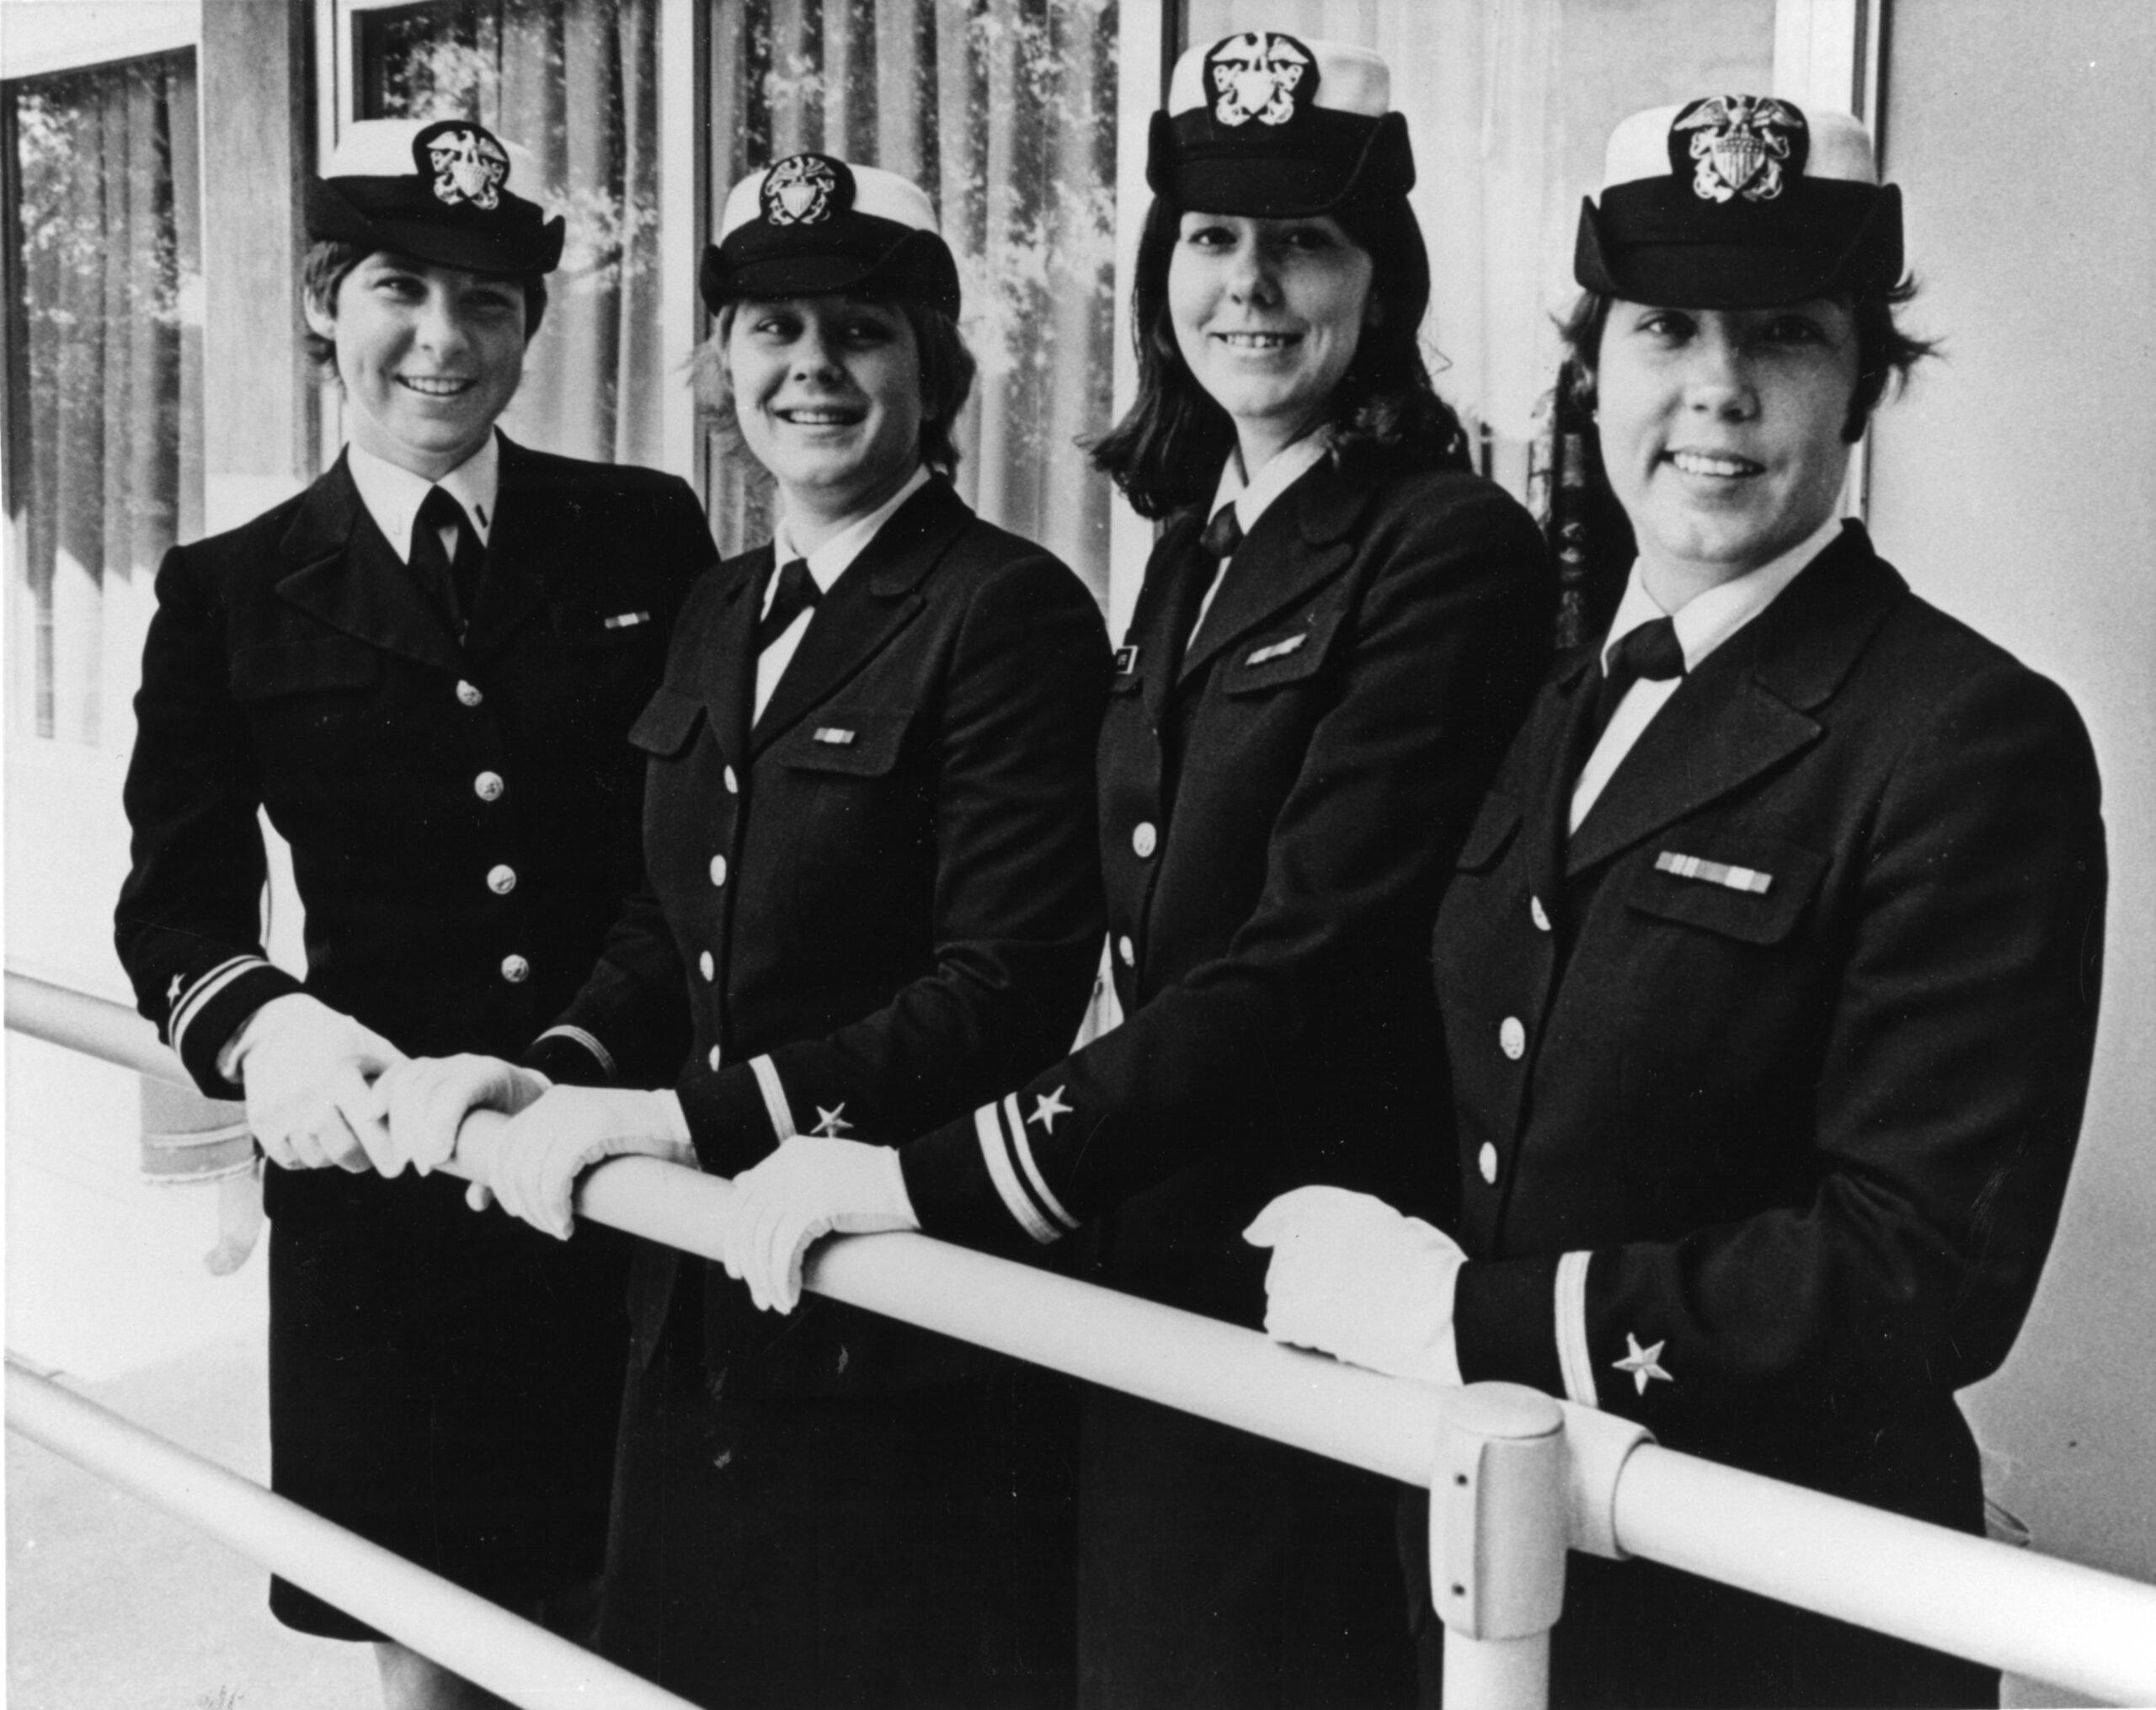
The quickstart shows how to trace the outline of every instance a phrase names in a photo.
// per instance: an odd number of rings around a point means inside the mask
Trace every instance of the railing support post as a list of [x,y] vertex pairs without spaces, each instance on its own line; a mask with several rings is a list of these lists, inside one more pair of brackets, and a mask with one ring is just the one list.
[[1452,1392],[1444,1404],[1431,1493],[1430,1570],[1437,1611],[1445,1625],[1444,1701],[1449,1710],[1543,1710],[1548,1698],[1550,1633],[1561,1611],[1567,1534],[1564,1413],[1554,1398],[1521,1386],[1488,1382]]

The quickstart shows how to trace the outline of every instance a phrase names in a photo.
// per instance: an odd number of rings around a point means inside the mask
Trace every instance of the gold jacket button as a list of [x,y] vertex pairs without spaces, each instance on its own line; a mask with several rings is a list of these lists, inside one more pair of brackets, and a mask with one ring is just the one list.
[[512,954],[504,958],[500,966],[502,978],[510,984],[520,984],[529,978],[530,966],[527,959],[521,955]]
[[1125,967],[1134,967],[1135,959],[1134,941],[1129,935],[1123,935],[1118,940],[1118,953]]
[[467,707],[476,707],[483,701],[483,692],[477,685],[467,680],[460,680],[456,686],[455,694],[461,704]]
[[711,860],[709,866],[710,881],[714,887],[723,887],[726,882],[728,866],[723,855],[715,855]]
[[717,1072],[720,1067],[721,1060],[721,1048],[717,1045],[713,1045],[707,1054],[707,1062],[711,1071]]
[[499,800],[504,792],[505,782],[499,775],[492,771],[483,771],[473,780],[474,791],[481,800],[490,803]]
[[1518,1017],[1506,1017],[1502,1023],[1499,1031],[1499,1041],[1501,1048],[1507,1057],[1517,1061],[1524,1056],[1526,1045],[1526,1035],[1524,1025]]
[[1157,845],[1157,828],[1152,822],[1140,822],[1134,829],[1131,840],[1134,851],[1141,859],[1148,859],[1153,855]]
[[1546,933],[1551,931],[1551,921],[1539,897],[1530,897],[1530,919],[1534,927],[1540,932]]
[[715,960],[711,951],[706,951],[701,954],[698,965],[702,978],[708,983],[715,980]]
[[739,782],[737,775],[734,768],[729,764],[724,768],[723,775],[724,788],[729,795],[739,794]]
[[486,882],[489,889],[498,895],[506,895],[515,889],[519,877],[513,868],[504,864],[494,866],[488,874]]
[[1498,1154],[1493,1143],[1486,1142],[1480,1149],[1477,1163],[1480,1173],[1486,1184],[1495,1185],[1498,1172]]

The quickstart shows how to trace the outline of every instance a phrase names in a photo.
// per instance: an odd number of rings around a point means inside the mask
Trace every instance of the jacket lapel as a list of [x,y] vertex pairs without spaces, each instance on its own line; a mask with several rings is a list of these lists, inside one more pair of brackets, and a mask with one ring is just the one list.
[[757,663],[754,637],[760,613],[757,594],[771,564],[772,548],[767,544],[740,557],[720,573],[732,578],[721,594],[719,614],[693,665],[697,677],[691,690],[705,705],[720,751],[728,760],[744,763],[749,756],[749,732]]
[[856,675],[921,608],[915,589],[969,521],[972,514],[946,482],[933,479],[891,517],[819,605],[761,717],[756,720],[750,733],[751,753],[759,754]]
[[1532,784],[1522,834],[1526,837],[1533,897],[1551,908],[1561,893],[1570,834],[1570,809],[1575,783],[1590,751],[1590,726],[1598,672],[1598,647],[1582,648],[1557,669],[1548,690],[1536,701],[1526,748]]
[[1760,616],[1717,651],[1679,688],[1619,767],[1570,844],[1565,870],[1572,876],[1609,858],[1759,775],[1817,740],[1822,727],[1811,714],[1831,698],[1905,583],[1872,554],[1861,526],[1852,525]]
[[1187,625],[1203,591],[1190,592],[1185,580],[1210,575],[1213,562],[1200,557],[1194,546],[1204,519],[1200,513],[1188,513],[1170,525],[1150,563],[1149,573],[1123,636],[1125,647],[1136,649],[1130,666],[1138,676],[1149,722],[1155,731],[1163,729],[1185,635],[1177,631]]
[[285,561],[294,567],[276,583],[279,597],[326,624],[377,647],[456,673],[462,663],[457,644],[440,613],[373,523],[342,457],[310,490],[280,546]]
[[531,456],[504,435],[501,439],[497,513],[472,615],[463,644],[468,658],[481,663],[499,651],[516,630],[542,608],[546,596],[574,554],[584,548],[546,520],[549,510]]
[[1182,683],[1246,634],[1300,601],[1345,567],[1354,555],[1348,536],[1375,488],[1367,482],[1345,482],[1327,459],[1318,462],[1269,506],[1230,562],[1227,575],[1183,659],[1177,680]]

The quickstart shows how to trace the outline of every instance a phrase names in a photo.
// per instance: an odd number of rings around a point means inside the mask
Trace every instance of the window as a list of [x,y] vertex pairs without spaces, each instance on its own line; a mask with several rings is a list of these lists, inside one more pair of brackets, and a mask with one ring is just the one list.
[[[963,327],[981,372],[959,429],[959,489],[984,516],[1049,547],[1106,596],[1111,493],[1075,442],[1111,422],[1116,284],[1118,5],[1104,0],[709,0],[712,227],[734,183],[787,153],[812,149],[904,173],[928,191],[958,263],[965,300]],[[770,519],[759,472],[714,450],[709,474],[715,531],[728,552],[768,537]]]
[[10,734],[125,751],[131,743],[131,698],[157,563],[169,545],[201,532],[202,466],[200,221],[195,53],[183,49],[80,71],[11,80],[1,86],[8,210],[7,469],[10,531],[8,718]]

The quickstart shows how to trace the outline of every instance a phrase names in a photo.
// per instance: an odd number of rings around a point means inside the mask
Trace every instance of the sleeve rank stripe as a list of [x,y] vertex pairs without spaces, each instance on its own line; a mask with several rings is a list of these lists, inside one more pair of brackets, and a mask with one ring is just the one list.
[[797,1131],[784,1089],[773,1061],[767,1054],[753,1058],[750,1066],[758,1084],[776,1141],[782,1143],[796,1137]]
[[990,1103],[979,1107],[975,1113],[976,1133],[989,1175],[1014,1220],[1037,1243],[1046,1246],[1059,1239],[1059,1231],[1045,1218],[1027,1194],[1006,1151],[1006,1145],[996,1105]]
[[182,1051],[184,1031],[204,1003],[242,973],[254,967],[271,967],[265,958],[253,955],[240,955],[222,962],[190,985],[173,1004],[169,1010],[166,1031],[168,1041],[176,1055]]
[[1004,1109],[1013,1140],[1011,1151],[1037,1205],[1066,1231],[1075,1231],[1080,1223],[1066,1211],[1048,1185],[1033,1155],[1015,1094],[1006,1096]]
[[558,1036],[573,1041],[588,1050],[610,1079],[618,1079],[618,1066],[609,1051],[594,1035],[581,1027],[565,1024],[547,1028],[540,1036],[541,1040]]
[[1554,1283],[1555,1328],[1557,1352],[1567,1398],[1577,1404],[1598,1409],[1598,1397],[1587,1333],[1586,1312],[1586,1281],[1591,1253],[1578,1249],[1561,1255]]

